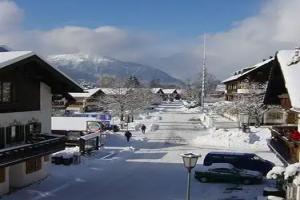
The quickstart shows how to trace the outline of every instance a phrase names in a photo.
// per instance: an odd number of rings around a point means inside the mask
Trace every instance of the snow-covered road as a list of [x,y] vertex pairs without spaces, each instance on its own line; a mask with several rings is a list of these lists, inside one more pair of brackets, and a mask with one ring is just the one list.
[[[175,103],[162,105],[160,112],[152,113],[152,115],[163,117],[155,122],[159,125],[159,130],[155,131],[148,131],[145,136],[139,132],[133,132],[133,139],[130,143],[126,143],[122,135],[112,135],[107,138],[107,148],[98,152],[90,157],[83,159],[81,165],[65,166],[52,166],[51,171],[51,175],[45,180],[22,189],[4,197],[5,200],[25,200],[29,199],[40,200],[59,200],[63,199],[68,200],[165,200],[181,200],[185,198],[186,180],[186,170],[183,166],[182,161],[178,154],[189,152],[199,153],[204,156],[198,161],[198,167],[202,165],[203,158],[207,152],[217,149],[204,149],[198,146],[193,145],[192,141],[198,136],[208,134],[208,131],[201,126],[198,121],[190,121],[190,119],[199,117],[197,113],[187,113],[180,110],[181,104]],[[192,178],[192,192],[191,199],[203,199],[207,200],[224,199],[254,199],[257,195],[261,195],[264,185],[257,185],[249,186],[226,184],[203,184]],[[258,152],[259,155],[276,160],[275,156],[269,152]],[[134,148],[127,148],[130,146]],[[102,158],[107,155],[105,159]]]

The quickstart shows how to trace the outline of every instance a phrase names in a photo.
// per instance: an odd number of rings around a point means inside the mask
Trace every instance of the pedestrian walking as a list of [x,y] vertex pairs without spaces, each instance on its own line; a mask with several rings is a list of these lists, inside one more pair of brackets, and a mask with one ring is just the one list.
[[141,129],[143,134],[145,134],[146,128],[147,127],[143,124],[142,123]]
[[131,137],[132,137],[132,133],[128,131],[126,131],[125,134],[124,134],[127,140],[128,143]]

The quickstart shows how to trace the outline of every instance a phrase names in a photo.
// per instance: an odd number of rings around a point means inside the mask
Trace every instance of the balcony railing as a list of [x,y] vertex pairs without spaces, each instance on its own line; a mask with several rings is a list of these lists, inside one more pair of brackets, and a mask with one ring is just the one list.
[[271,131],[273,137],[279,137],[284,140],[288,142],[291,142],[300,143],[300,141],[296,141],[291,139],[290,137],[290,133],[298,129],[297,125],[293,124],[289,124],[291,125],[280,125],[272,126]]
[[51,154],[58,151],[63,150],[65,147],[65,140],[62,138],[58,138],[53,136],[45,135],[38,135],[37,137],[33,137],[25,144],[2,149],[0,151],[0,167],[4,167],[22,162],[29,159],[42,156]]

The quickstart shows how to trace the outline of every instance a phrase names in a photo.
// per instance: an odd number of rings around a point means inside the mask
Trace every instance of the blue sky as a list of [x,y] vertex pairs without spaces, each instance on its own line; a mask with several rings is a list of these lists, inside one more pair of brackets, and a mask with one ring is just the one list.
[[20,0],[0,0],[0,44],[5,44],[15,49],[32,50],[44,56],[71,53],[91,54],[115,58],[120,60],[136,62],[159,68],[173,76],[184,80],[193,77],[199,72],[203,57],[203,32],[207,33],[207,63],[208,71],[221,79],[228,77],[232,72],[242,68],[251,66],[270,56],[274,56],[276,51],[283,49],[290,49],[300,45],[300,28],[298,20],[300,16],[300,0],[294,0],[145,0]]
[[24,10],[25,14],[24,27],[30,29],[49,29],[69,25],[83,26],[92,28],[105,25],[121,27],[127,29],[134,30],[159,32],[186,37],[196,36],[204,32],[213,33],[230,29],[233,23],[241,20],[249,16],[256,15],[263,1],[259,0],[90,0],[86,1],[82,0],[53,0],[49,1],[33,0],[17,0],[17,5]]

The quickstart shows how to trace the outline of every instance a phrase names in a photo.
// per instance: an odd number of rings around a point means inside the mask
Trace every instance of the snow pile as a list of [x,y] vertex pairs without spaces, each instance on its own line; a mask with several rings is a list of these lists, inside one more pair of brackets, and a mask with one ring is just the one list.
[[200,113],[201,112],[201,108],[200,107],[190,108],[189,108],[182,106],[182,107],[178,109],[178,111],[188,113]]
[[160,112],[162,112],[166,110],[164,109],[166,108],[158,107],[154,109]]
[[128,152],[126,151],[133,152],[135,151],[135,148],[132,146],[128,146],[130,147],[126,147],[121,151],[124,152]]
[[295,176],[299,171],[300,173],[300,163],[296,163],[294,164],[288,165],[285,170],[284,177],[286,180],[290,178],[291,177]]
[[297,185],[300,185],[300,174],[299,176],[300,168],[300,162],[289,165],[285,168],[280,166],[274,166],[272,170],[268,172],[267,177],[269,179],[279,179],[282,177],[284,177],[284,180],[289,180],[293,179],[293,183]]
[[279,178],[279,177],[284,175],[285,169],[284,167],[280,166],[276,166],[272,168],[272,170],[267,173],[266,177],[269,179],[275,179]]
[[296,184],[298,187],[300,184],[300,175],[298,175],[294,178],[293,183]]
[[153,120],[157,121],[162,120],[162,117],[160,116],[153,116]]
[[196,138],[193,142],[195,144],[199,146],[210,146],[226,148],[241,149],[249,148],[252,149],[258,149],[263,150],[268,149],[267,143],[267,139],[271,138],[271,134],[269,130],[264,128],[255,128],[257,129],[252,128],[256,131],[254,131],[250,133],[245,133],[238,129],[217,129],[219,130],[212,129],[210,130],[210,134],[204,136],[200,136]]
[[52,156],[55,157],[61,157],[65,159],[71,158],[75,156],[79,156],[80,155],[80,151],[79,147],[67,147],[65,150],[61,151],[58,152],[53,154]]
[[142,123],[138,123],[134,125],[134,130],[136,131],[140,131],[142,126]]
[[159,129],[159,125],[157,124],[151,124],[150,126],[150,130],[153,131],[157,131]]

